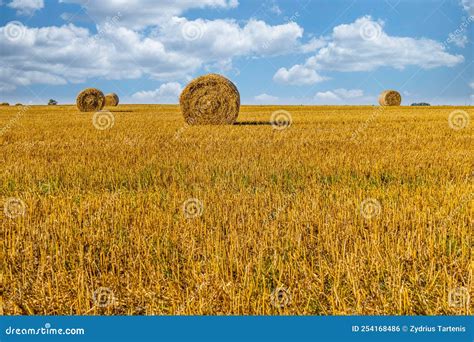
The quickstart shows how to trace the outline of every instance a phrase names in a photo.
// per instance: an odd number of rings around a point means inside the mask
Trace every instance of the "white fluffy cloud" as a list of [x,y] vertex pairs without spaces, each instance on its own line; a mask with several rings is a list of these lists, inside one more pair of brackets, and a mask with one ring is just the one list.
[[190,9],[209,8],[231,9],[238,6],[238,0],[132,0],[113,0],[101,1],[79,0],[60,0],[60,2],[67,3],[75,3],[81,5],[96,22],[101,23],[112,17],[121,16],[121,25],[135,29],[140,29],[149,26],[154,26],[159,25],[173,16],[178,16]]
[[450,38],[450,42],[459,47],[464,48],[467,44],[469,41],[469,40],[466,34],[461,34],[457,35],[452,35]]
[[[295,23],[271,26],[262,21],[251,20],[243,24],[230,20],[199,20],[190,21],[184,18],[174,17],[146,34],[123,26],[113,21],[99,24],[97,33],[93,34],[87,29],[78,27],[72,24],[57,26],[37,28],[7,25],[0,28],[0,49],[2,53],[2,74],[0,87],[13,90],[15,86],[28,85],[36,83],[53,84],[62,84],[68,82],[83,82],[89,78],[98,77],[108,79],[133,79],[145,76],[162,81],[184,80],[200,68],[228,67],[234,58],[245,56],[266,56],[290,53],[302,46],[300,39],[304,31]],[[40,72],[43,77],[37,77]]]
[[168,83],[162,84],[159,88],[151,91],[141,91],[136,93],[132,95],[132,99],[136,100],[141,103],[177,103],[180,94],[182,90],[182,86],[176,82],[170,82]]
[[340,97],[344,99],[349,99],[353,98],[362,97],[364,94],[363,90],[359,89],[353,89],[349,90],[342,88],[334,90],[334,93],[338,95]]
[[285,68],[281,68],[277,71],[273,77],[273,80],[279,83],[294,85],[308,85],[320,82],[326,79],[318,74],[314,68],[309,68],[305,66],[301,65],[295,65],[288,70]]
[[315,98],[323,100],[339,100],[338,96],[333,92],[331,91],[327,91],[325,92],[320,92],[316,93]]
[[365,95],[364,94],[363,90],[359,89],[354,89],[348,90],[343,88],[339,88],[332,91],[320,92],[316,93],[315,97],[316,99],[325,100],[333,100],[337,101],[348,100],[362,97]]
[[301,46],[300,40],[303,34],[303,30],[300,26],[293,22],[280,25],[271,26],[262,21],[252,19],[242,26],[233,20],[207,20],[199,19],[190,21],[185,18],[174,17],[164,23],[152,33],[152,37],[158,39],[171,49],[184,51],[187,55],[204,56],[219,61],[238,56],[250,55],[265,56],[291,53]]
[[[358,19],[353,23],[336,26],[330,36],[326,38],[326,45],[320,49],[315,55],[307,59],[303,65],[296,65],[288,69],[282,67],[275,75],[273,80],[290,84],[308,84],[315,83],[321,80],[321,76],[316,77],[317,73],[326,70],[345,72],[364,71],[372,71],[381,67],[390,67],[401,70],[408,66],[416,66],[426,69],[444,66],[451,67],[464,61],[463,56],[449,54],[441,43],[433,40],[422,38],[418,39],[414,38],[389,36],[383,29],[385,24],[379,21],[375,21],[369,16],[365,16]],[[313,75],[313,82],[309,82],[310,77],[302,77],[303,72],[306,75]]]
[[254,97],[254,100],[258,103],[267,104],[271,104],[275,103],[280,99],[277,97],[264,93]]
[[159,41],[142,37],[135,32],[124,28],[105,30],[99,35],[92,36],[88,30],[70,24],[59,27],[49,27],[37,28],[17,27],[16,39],[11,39],[7,32],[14,32],[8,27],[0,27],[0,49],[2,53],[2,63],[0,85],[20,86],[34,84],[59,84],[83,82],[89,78],[98,77],[108,79],[127,79],[138,78],[145,75],[159,79],[164,79],[182,75],[187,72],[191,72],[199,65],[200,61],[172,51],[168,51]]
[[7,6],[11,8],[16,10],[18,15],[31,15],[38,10],[42,9],[44,6],[44,1],[42,0],[12,0]]

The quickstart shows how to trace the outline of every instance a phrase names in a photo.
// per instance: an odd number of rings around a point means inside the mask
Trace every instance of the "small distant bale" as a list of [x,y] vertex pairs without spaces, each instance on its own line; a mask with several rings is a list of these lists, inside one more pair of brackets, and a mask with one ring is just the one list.
[[104,107],[105,103],[105,97],[103,93],[99,90],[95,88],[86,88],[78,94],[76,101],[76,105],[81,112],[95,112],[100,111]]
[[57,105],[57,101],[53,99],[51,99],[48,101],[48,105]]
[[432,106],[428,103],[422,102],[420,103],[412,103],[411,106]]
[[380,94],[379,99],[379,104],[382,106],[400,106],[402,101],[402,99],[400,93],[394,90],[385,90]]
[[10,104],[6,102],[4,102],[0,104],[0,106],[9,106]]
[[110,94],[105,95],[105,106],[117,106],[119,103],[119,98],[117,94],[113,93],[108,93]]
[[182,92],[180,96],[180,105],[182,113],[187,124],[194,125],[209,125],[232,124],[235,122],[238,116],[240,107],[240,95],[236,86],[229,79],[217,74],[209,74],[197,78],[191,81]]

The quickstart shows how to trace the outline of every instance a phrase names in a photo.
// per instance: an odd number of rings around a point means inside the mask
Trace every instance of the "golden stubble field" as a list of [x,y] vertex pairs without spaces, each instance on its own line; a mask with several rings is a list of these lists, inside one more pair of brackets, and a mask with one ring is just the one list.
[[[178,106],[119,105],[93,124],[93,113],[80,113],[72,106],[0,107],[1,313],[6,314],[352,314],[473,314],[473,274],[474,124],[458,130],[450,128],[448,117],[456,109],[474,118],[473,107],[389,108],[373,107],[243,106],[237,126],[185,126]],[[294,120],[289,128],[278,130],[268,123],[275,110],[286,110]]]

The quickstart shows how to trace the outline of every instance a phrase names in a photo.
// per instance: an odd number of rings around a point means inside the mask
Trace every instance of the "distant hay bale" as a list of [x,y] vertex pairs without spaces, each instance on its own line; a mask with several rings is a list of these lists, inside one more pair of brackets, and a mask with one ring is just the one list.
[[105,98],[104,94],[100,90],[93,88],[87,88],[80,92],[77,97],[76,102],[78,109],[82,112],[93,112],[100,111],[104,107],[105,103]]
[[400,93],[394,90],[385,90],[380,94],[379,99],[379,104],[382,106],[400,106],[402,101],[402,99]]
[[227,124],[233,124],[236,120],[238,116],[240,107],[240,95],[236,86],[230,80],[218,74],[209,74],[197,78],[190,82],[181,93],[180,98],[180,105],[182,113],[186,122],[191,125],[203,125],[208,124],[212,125]]
[[9,103],[5,102],[4,102],[0,104],[0,106],[9,106]]
[[113,93],[108,93],[110,94],[105,95],[105,106],[117,106],[119,103],[119,98],[117,94]]

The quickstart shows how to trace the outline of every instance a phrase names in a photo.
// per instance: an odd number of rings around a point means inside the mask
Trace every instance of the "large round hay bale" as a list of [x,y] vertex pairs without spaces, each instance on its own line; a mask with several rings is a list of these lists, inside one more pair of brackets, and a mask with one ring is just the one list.
[[379,104],[382,106],[400,106],[402,101],[402,99],[400,93],[394,90],[385,90],[380,94],[379,99]]
[[105,103],[105,98],[104,94],[100,90],[93,88],[87,88],[80,92],[77,97],[76,102],[78,109],[82,112],[93,112],[100,111],[104,107]]
[[238,116],[240,107],[240,95],[236,86],[230,80],[218,74],[209,74],[197,78],[190,82],[181,93],[180,98],[180,105],[184,118],[187,123],[192,125],[209,124],[213,125],[226,124],[231,124],[235,122]]
[[119,103],[119,98],[117,94],[114,93],[110,93],[105,95],[105,106],[117,106]]

